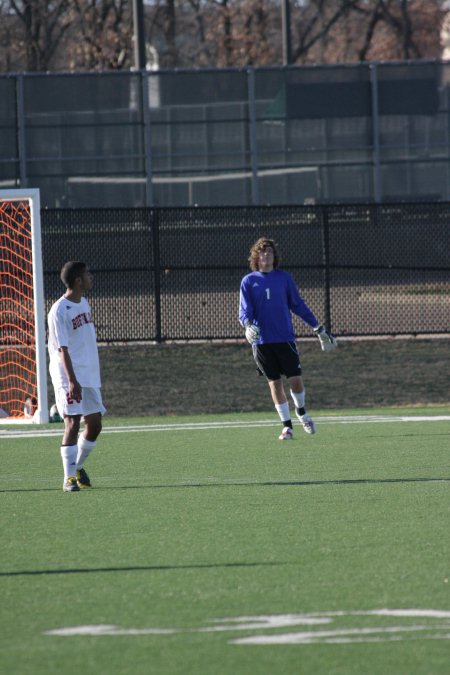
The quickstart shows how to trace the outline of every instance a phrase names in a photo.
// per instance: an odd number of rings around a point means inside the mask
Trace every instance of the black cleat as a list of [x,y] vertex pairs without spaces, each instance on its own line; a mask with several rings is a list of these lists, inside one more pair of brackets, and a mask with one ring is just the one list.
[[80,468],[82,469],[77,469],[76,474],[76,479],[77,485],[79,489],[91,488],[92,486],[88,475],[84,468]]

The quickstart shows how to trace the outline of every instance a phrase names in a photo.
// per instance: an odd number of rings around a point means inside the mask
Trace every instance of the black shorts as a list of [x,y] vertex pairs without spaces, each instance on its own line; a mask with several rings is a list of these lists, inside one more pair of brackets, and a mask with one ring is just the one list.
[[296,376],[300,376],[302,372],[299,354],[295,342],[289,342],[287,343],[269,343],[258,345],[253,345],[253,355],[258,369],[269,381],[278,380],[283,374],[288,378]]

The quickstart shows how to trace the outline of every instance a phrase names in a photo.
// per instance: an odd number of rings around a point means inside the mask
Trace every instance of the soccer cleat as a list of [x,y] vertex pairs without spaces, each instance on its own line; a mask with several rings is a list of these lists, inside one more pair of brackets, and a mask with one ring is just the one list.
[[80,489],[77,483],[77,479],[73,476],[69,476],[64,482],[63,487],[63,491],[66,492],[71,492],[80,491]]
[[91,483],[88,475],[86,471],[82,468],[81,469],[77,469],[76,474],[76,480],[77,484],[80,489],[88,488],[92,488]]
[[314,434],[316,431],[315,425],[313,421],[309,415],[305,413],[304,415],[300,415],[296,413],[297,417],[301,423],[305,432],[309,434]]
[[279,440],[289,440],[293,439],[293,430],[289,427],[285,426],[287,427],[284,427],[279,437]]

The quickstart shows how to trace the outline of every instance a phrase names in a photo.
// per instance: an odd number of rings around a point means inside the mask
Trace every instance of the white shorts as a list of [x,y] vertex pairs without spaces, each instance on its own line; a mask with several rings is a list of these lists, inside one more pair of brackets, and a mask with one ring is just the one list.
[[67,401],[67,391],[63,386],[55,390],[56,404],[59,414],[62,418],[65,416],[76,416],[78,415],[85,416],[96,413],[103,415],[106,413],[106,409],[103,405],[101,393],[101,388],[82,387],[82,398],[80,402],[75,401],[69,404]]

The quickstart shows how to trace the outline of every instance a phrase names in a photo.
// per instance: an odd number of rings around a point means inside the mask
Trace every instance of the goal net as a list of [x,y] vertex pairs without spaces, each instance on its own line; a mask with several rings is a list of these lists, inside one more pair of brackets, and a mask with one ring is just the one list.
[[23,190],[0,190],[0,423],[48,422],[48,413],[45,338],[45,312],[41,247],[40,204],[39,189]]

